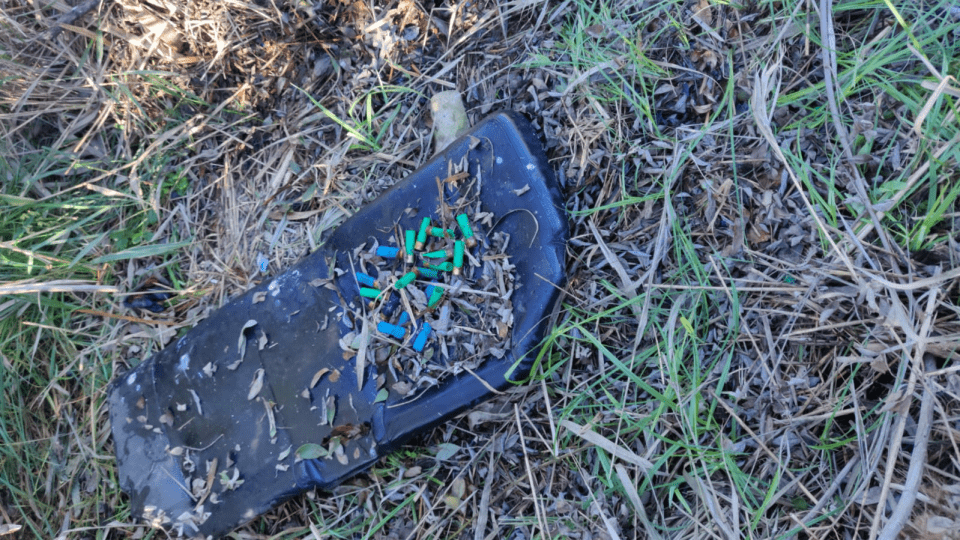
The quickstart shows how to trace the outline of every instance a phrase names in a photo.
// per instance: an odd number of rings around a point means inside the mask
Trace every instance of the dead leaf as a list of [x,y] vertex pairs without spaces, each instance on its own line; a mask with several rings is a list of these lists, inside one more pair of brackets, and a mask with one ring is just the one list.
[[307,443],[302,445],[297,449],[295,454],[297,459],[300,460],[315,459],[328,456],[329,454],[326,448],[321,445],[314,443]]
[[605,36],[607,32],[607,27],[603,24],[596,24],[588,26],[584,29],[586,34],[591,37],[595,38],[599,38]]
[[531,189],[529,184],[527,184],[520,188],[512,191],[515,195],[519,197],[527,192]]
[[647,459],[593,431],[589,426],[580,426],[569,420],[563,420],[560,424],[574,435],[583,439],[587,442],[593,445],[601,448],[620,460],[634,464],[642,470],[645,471],[653,468],[653,463]]
[[252,304],[257,304],[264,301],[266,297],[266,293],[267,292],[263,291],[261,292],[257,292],[253,294],[252,299]]
[[256,370],[256,371],[247,396],[247,399],[250,400],[254,399],[260,392],[263,386],[264,371],[263,367]]
[[[238,345],[239,361],[242,361],[245,355],[246,347],[246,338],[245,334],[247,329],[251,328],[257,325],[257,320],[251,319],[245,323],[241,329],[238,340]],[[235,367],[230,369],[236,369]]]
[[317,371],[313,377],[310,384],[309,388],[314,388],[321,378],[327,373],[331,371],[329,368],[324,367]]
[[327,415],[326,416],[327,424],[332,426],[336,415],[336,400],[334,396],[327,397],[325,402]]
[[391,387],[392,390],[401,396],[405,396],[411,392],[412,386],[406,382],[402,381],[400,382],[394,383]]
[[22,525],[16,524],[5,524],[0,526],[0,535],[5,535],[14,533],[19,531],[22,529]]
[[699,19],[704,25],[711,26],[713,22],[713,16],[711,2],[710,0],[699,0],[692,10],[693,16]]
[[439,445],[439,449],[436,455],[436,459],[442,461],[448,460],[453,457],[456,453],[460,451],[460,447],[458,445],[451,443],[442,443]]
[[350,424],[343,424],[345,425],[335,426],[331,432],[331,436],[341,437],[344,441],[353,439],[361,435],[363,430],[361,426]]
[[331,290],[335,290],[335,286],[332,285],[332,278],[321,279],[320,277],[309,282],[311,286],[316,287],[320,287],[322,286]]
[[358,390],[362,390],[364,372],[366,361],[366,357],[369,339],[369,322],[367,318],[363,318],[362,327],[359,339],[359,346],[356,358],[357,379],[358,383]]
[[926,527],[928,534],[945,535],[951,531],[957,531],[960,527],[960,521],[943,516],[929,516],[926,521]]

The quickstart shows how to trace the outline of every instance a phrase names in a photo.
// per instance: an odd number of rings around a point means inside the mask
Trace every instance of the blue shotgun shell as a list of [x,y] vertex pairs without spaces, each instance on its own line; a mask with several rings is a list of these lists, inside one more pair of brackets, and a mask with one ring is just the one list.
[[436,269],[420,267],[418,267],[413,270],[420,276],[423,276],[430,279],[437,279],[439,275],[438,271]]
[[377,330],[382,333],[387,334],[395,338],[399,339],[403,339],[406,333],[406,329],[400,326],[399,326],[382,321],[377,324]]
[[384,258],[389,259],[396,258],[399,253],[399,248],[395,247],[385,246],[379,246],[376,250],[376,255]]
[[418,352],[422,352],[425,346],[430,334],[431,330],[430,323],[424,322],[421,330],[416,337],[413,346],[414,350]]
[[358,284],[367,287],[375,288],[379,288],[376,280],[371,276],[367,274],[360,272],[355,273]]

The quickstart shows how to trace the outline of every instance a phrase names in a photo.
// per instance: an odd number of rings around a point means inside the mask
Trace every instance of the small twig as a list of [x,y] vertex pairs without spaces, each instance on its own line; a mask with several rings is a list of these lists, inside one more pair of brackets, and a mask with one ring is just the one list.
[[[909,338],[916,342],[916,351],[913,359],[915,364],[911,370],[904,397],[905,402],[888,448],[899,449],[905,428],[908,407],[921,373],[931,370],[926,352],[926,341],[930,334],[934,311],[939,293],[939,288],[928,293],[926,308],[919,332],[909,326],[904,317],[897,317],[895,310],[893,320],[902,320],[899,325]],[[876,515],[873,520],[868,538],[880,538],[877,534],[888,494],[892,481],[892,477],[899,452],[892,450],[888,452],[885,472]],[[909,472],[913,472],[921,444],[923,453],[920,460],[925,461],[927,440],[929,436],[930,425],[925,432],[919,427],[916,432],[915,448],[912,454]],[[902,506],[905,495],[903,495],[890,519],[880,534],[886,539],[896,537],[903,525],[902,521],[890,537],[895,517],[899,517],[898,511],[903,512]],[[921,423],[924,417],[924,402],[921,402]],[[909,512],[915,499],[915,492],[909,501]],[[894,295],[892,308],[896,308],[898,304]],[[926,389],[922,399],[926,399],[929,393]],[[910,475],[906,485],[910,485]]]
[[[914,446],[910,459],[910,463],[901,496],[892,513],[889,520],[879,535],[878,540],[894,540],[898,538],[902,529],[911,515],[917,496],[924,467],[927,462],[927,448],[932,425],[934,398],[934,393],[927,385],[923,385],[923,392],[917,427],[914,439]],[[927,356],[925,360],[925,370],[929,372],[936,367],[932,358]],[[882,498],[878,506],[878,513],[884,506]]]
[[498,390],[491,385],[484,379],[475,372],[465,365],[464,364],[463,369],[475,378],[490,392],[497,395],[505,395],[506,393]]
[[[808,197],[804,192],[805,188],[793,168],[792,164],[786,157],[771,128],[772,109],[770,102],[776,103],[778,97],[780,84],[778,71],[782,68],[782,60],[778,59],[754,76],[754,91],[751,98],[751,111],[754,117],[757,129],[762,137],[767,143],[779,162],[783,164],[807,211],[815,223],[817,230],[821,232],[835,255],[849,271],[854,276],[856,271],[847,253],[838,246],[831,233]],[[773,92],[772,100],[768,100],[767,95],[768,90]]]
[[827,0],[820,0],[820,17],[821,29],[825,42],[822,46],[824,79],[828,105],[833,125],[841,144],[849,168],[852,173],[853,178],[851,182],[874,226],[879,238],[888,252],[900,253],[895,244],[891,243],[886,232],[880,225],[880,219],[866,192],[864,179],[856,165],[848,134],[840,119],[840,115],[836,100],[835,83],[837,71],[836,46],[836,36],[834,31],[832,15],[832,3]]
[[616,463],[614,468],[626,492],[628,499],[634,507],[635,514],[639,519],[644,527],[649,538],[656,540],[661,540],[663,538],[650,520],[646,514],[645,508],[638,494],[636,486],[639,483],[631,480],[625,468],[622,464]]
[[517,208],[507,212],[500,217],[493,225],[490,230],[490,233],[492,233],[506,217],[516,212],[522,211],[528,213],[534,221],[535,225],[534,235],[531,239],[528,249],[533,246],[535,240],[538,234],[539,230],[539,222],[535,215],[529,210],[524,208]]
[[822,494],[820,501],[812,508],[800,519],[799,523],[804,524],[819,514],[827,502],[833,501],[832,496],[839,488],[843,482],[850,473],[860,462],[860,456],[854,456],[837,475],[832,481],[830,485]]
[[520,420],[519,409],[516,403],[514,403],[515,416],[519,435],[521,439],[521,446],[523,453],[526,470],[530,486],[531,496],[535,511],[542,533],[544,537],[549,536],[549,529],[547,528],[545,515],[543,511],[542,506],[537,495],[537,485],[533,476],[532,470],[526,446],[526,442],[524,434],[522,430],[522,425]]
[[57,280],[46,282],[36,282],[24,280],[0,285],[0,296],[15,294],[31,294],[65,292],[68,293],[101,293],[116,294],[120,292],[117,287],[105,285],[93,284],[87,281],[79,280]]
[[136,317],[106,312],[98,310],[88,309],[79,309],[75,312],[108,318],[118,319],[141,324],[157,324],[169,326],[179,324],[179,321],[150,320]]
[[490,460],[488,467],[487,477],[485,480],[477,514],[477,518],[476,527],[474,531],[474,540],[483,540],[489,513],[489,504],[492,487],[495,482],[495,473],[496,465],[494,459],[494,452],[489,452]]
[[48,29],[46,38],[52,40],[56,38],[62,31],[64,25],[71,25],[79,19],[97,8],[103,0],[88,0],[74,7],[68,12],[59,17],[51,28]]

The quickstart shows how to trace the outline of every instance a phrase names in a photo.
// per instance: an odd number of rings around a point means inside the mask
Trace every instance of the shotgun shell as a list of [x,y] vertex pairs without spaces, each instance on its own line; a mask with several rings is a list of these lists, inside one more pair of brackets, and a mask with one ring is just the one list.
[[398,279],[394,286],[397,290],[402,289],[411,283],[416,279],[416,272],[408,272]]
[[438,227],[430,227],[428,231],[428,235],[439,238],[454,238],[454,230],[450,229],[445,229]]
[[379,284],[373,277],[361,272],[355,272],[357,282],[361,285],[366,287],[379,288]]
[[398,257],[399,253],[399,248],[395,247],[383,246],[379,246],[376,250],[376,256],[382,257],[386,259],[390,259]]
[[473,232],[469,224],[469,220],[467,214],[463,213],[456,216],[456,220],[464,237],[467,247],[473,248],[476,244]]
[[415,247],[416,250],[422,250],[426,241],[427,232],[430,225],[430,217],[425,217],[422,221],[419,231],[416,238]]
[[418,276],[423,276],[430,279],[437,279],[439,275],[438,271],[434,269],[429,268],[418,267],[414,269]]
[[445,259],[449,258],[452,254],[449,249],[445,249],[424,253],[422,255],[423,257],[433,259]]
[[447,261],[436,264],[431,264],[426,266],[429,268],[434,270],[448,272],[452,271],[454,267],[452,262]]
[[406,261],[408,264],[412,264],[413,260],[415,240],[415,231],[411,230],[405,230],[405,241]]
[[409,323],[410,318],[409,314],[405,311],[403,311],[398,318],[396,325],[400,326],[404,326],[408,321]]
[[360,293],[361,297],[372,299],[367,303],[368,309],[372,309],[376,306],[376,302],[382,298],[387,298],[389,302],[390,296],[390,291],[383,291],[371,288],[361,288]]
[[453,275],[459,276],[463,265],[464,253],[465,249],[464,242],[459,240],[455,242],[453,262],[454,267],[453,271]]
[[375,299],[381,297],[379,296],[385,292],[378,289],[374,288],[361,287],[359,292],[360,292],[361,297]]
[[432,285],[428,287],[427,292],[428,301],[427,306],[428,308],[432,308],[436,306],[439,302],[443,296],[443,288],[438,286],[432,286]]
[[382,321],[377,324],[377,330],[383,333],[391,336],[397,339],[403,339],[406,333],[406,329],[400,326],[399,326]]
[[418,352],[422,352],[425,346],[430,334],[431,330],[430,324],[425,321],[421,330],[416,337],[413,346],[414,350]]

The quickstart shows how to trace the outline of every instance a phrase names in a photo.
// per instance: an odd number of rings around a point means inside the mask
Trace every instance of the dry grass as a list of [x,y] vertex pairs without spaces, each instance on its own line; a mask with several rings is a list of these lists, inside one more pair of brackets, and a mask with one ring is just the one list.
[[[459,89],[474,120],[498,108],[521,110],[536,124],[564,184],[571,220],[568,286],[534,380],[439,429],[344,486],[291,501],[242,529],[237,538],[533,538],[876,537],[955,538],[960,526],[960,375],[953,354],[958,342],[957,151],[956,10],[949,2],[759,2],[741,6],[702,1],[441,3],[401,0],[382,7],[363,3],[107,1],[72,5],[8,0],[0,8],[0,257],[0,351],[1,357],[0,534],[18,528],[27,537],[102,538],[158,537],[132,521],[116,480],[102,391],[107,381],[157,350],[223,302],[259,282],[258,255],[277,274],[315,248],[340,221],[428,158],[432,150],[427,99],[438,90]],[[139,290],[171,292],[162,313],[132,311],[122,303]]]

